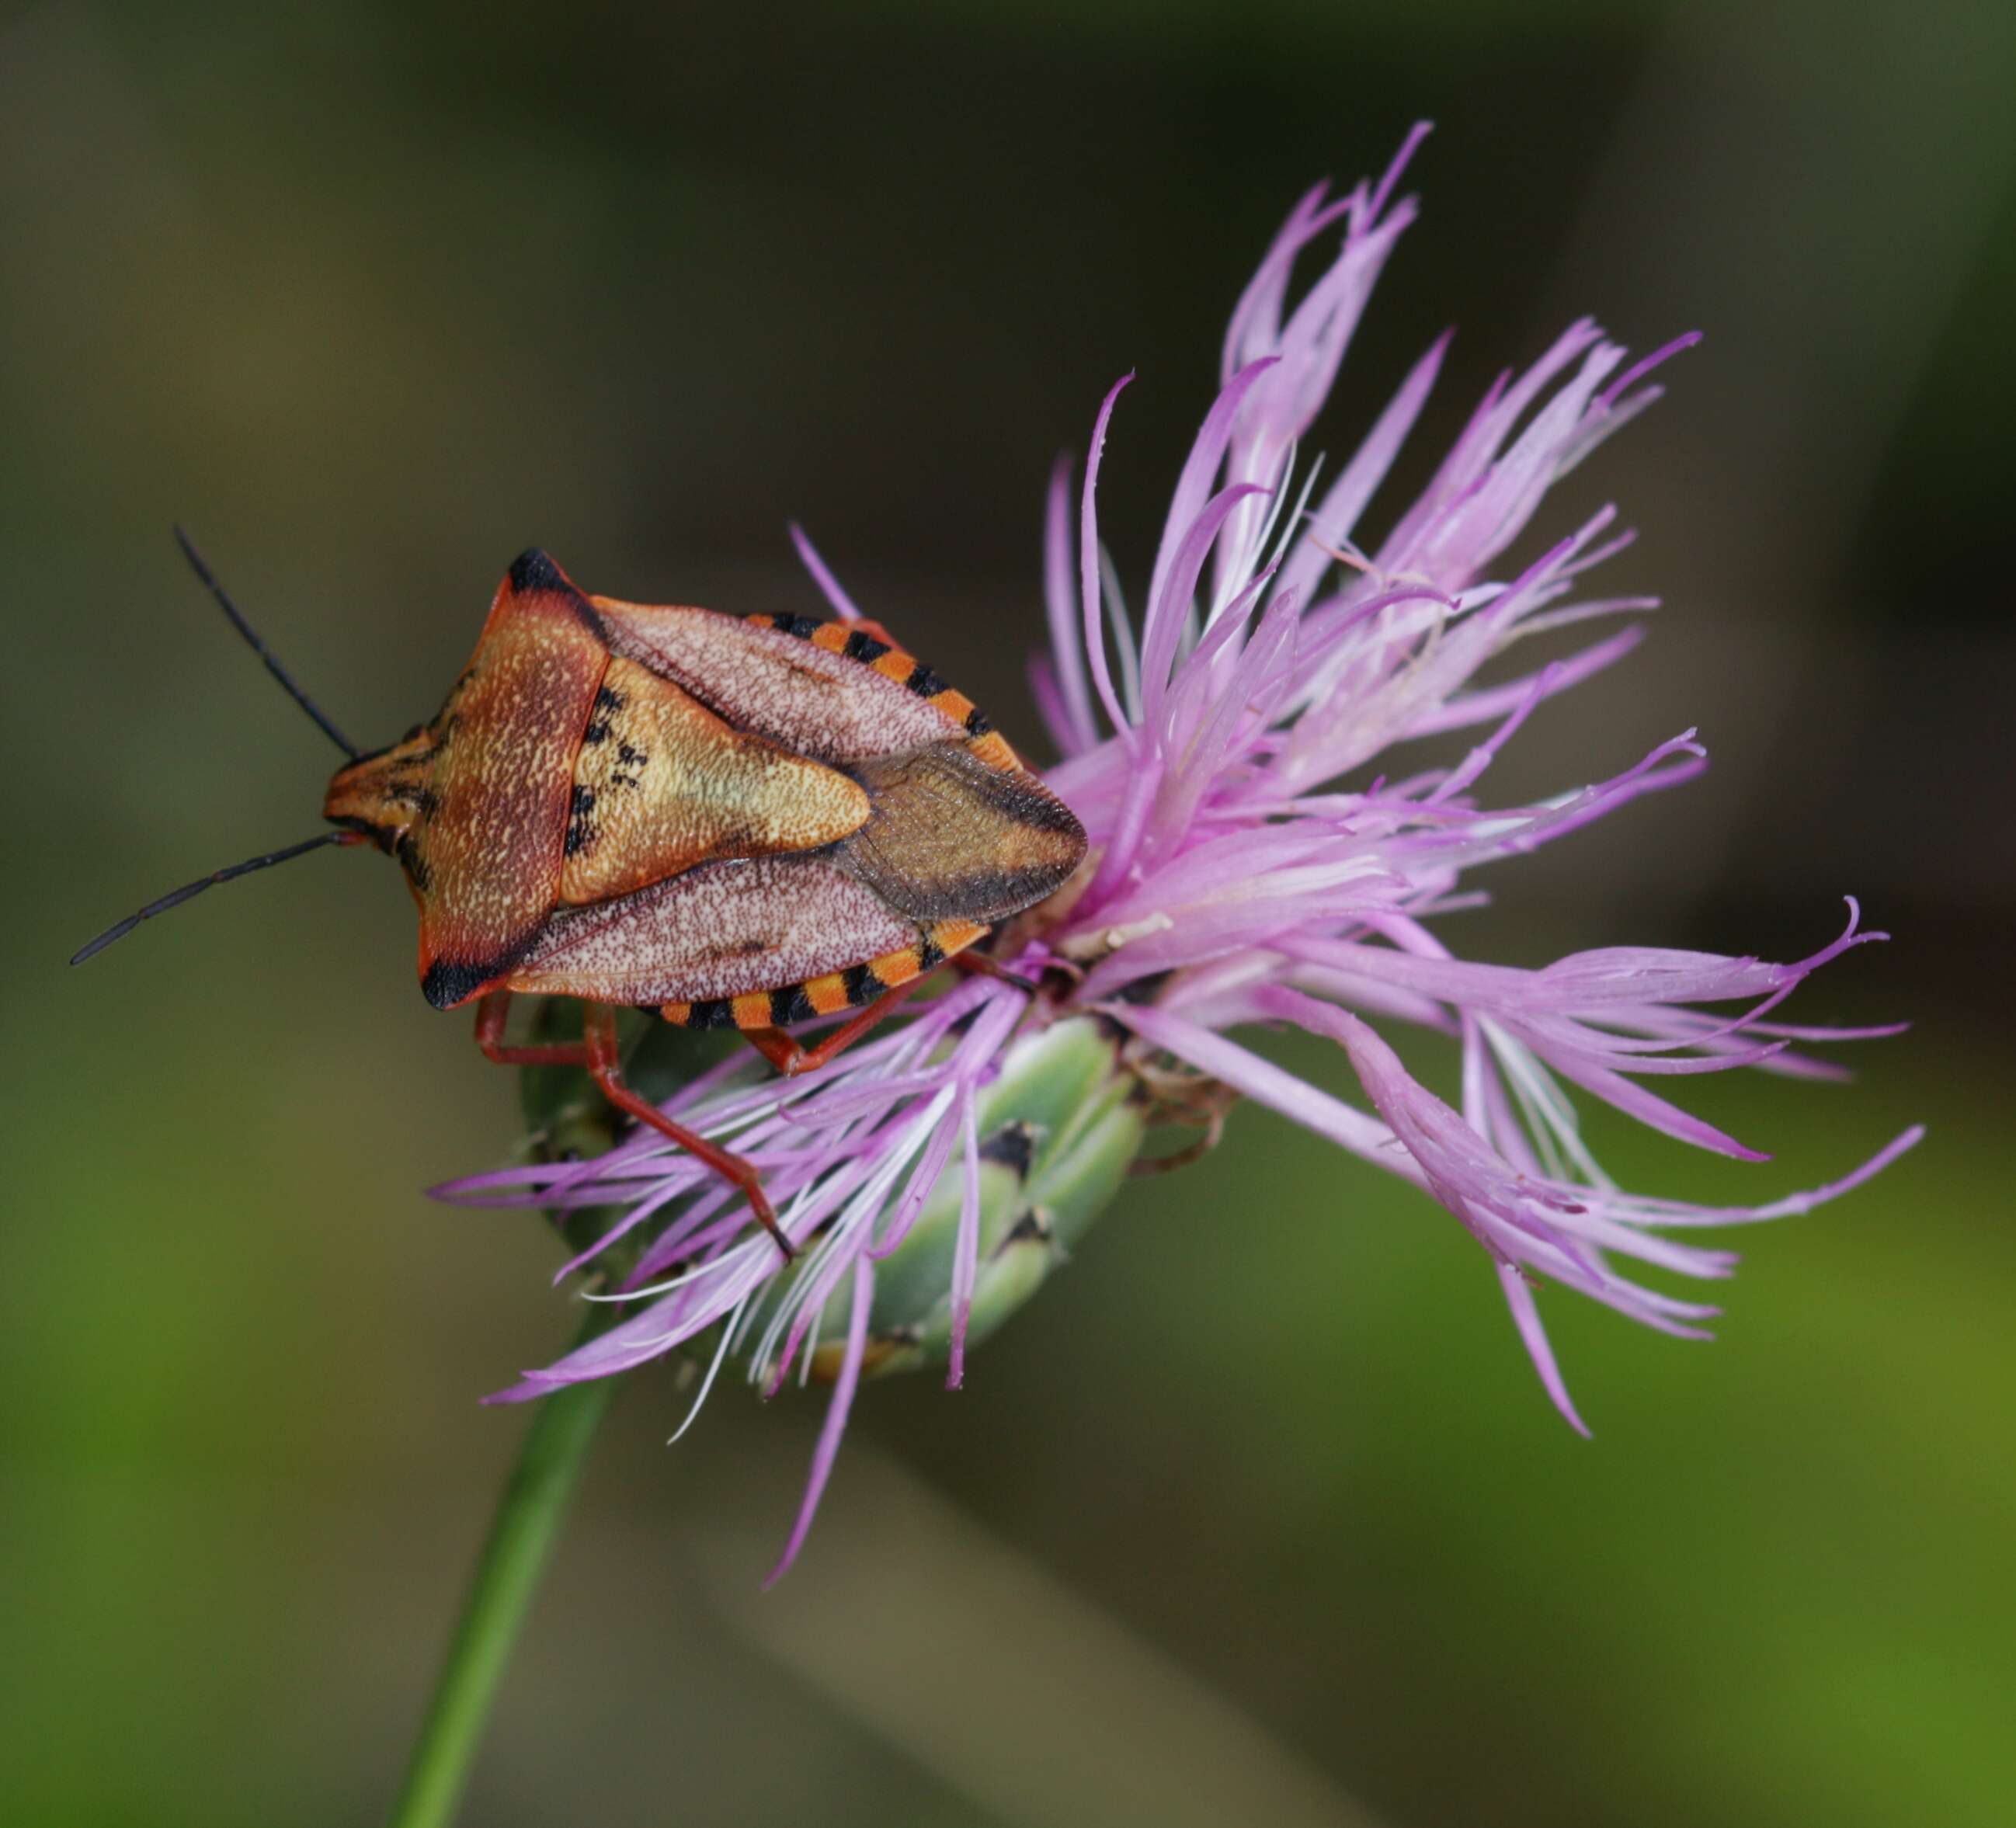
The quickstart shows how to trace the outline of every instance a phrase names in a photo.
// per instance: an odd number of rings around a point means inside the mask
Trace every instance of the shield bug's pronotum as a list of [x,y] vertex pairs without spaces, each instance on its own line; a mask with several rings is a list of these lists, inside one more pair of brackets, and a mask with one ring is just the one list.
[[[374,844],[399,862],[419,909],[420,988],[437,1009],[477,1002],[477,1044],[493,1061],[581,1066],[616,1107],[690,1150],[739,1188],[787,1255],[790,1250],[751,1165],[664,1115],[624,1085],[617,1047],[617,1009],[643,1006],[682,1026],[735,1027],[785,1074],[826,1062],[942,963],[985,968],[974,948],[998,923],[1058,890],[1084,858],[1084,829],[966,697],[896,646],[877,624],[636,604],[583,594],[542,552],[521,555],[498,589],[474,653],[435,718],[383,750],[360,752],[286,675],[178,529],[196,572],[275,676],[348,757],[329,783],[323,811],[335,831],[203,877],[146,906],[83,948],[74,964],[211,885],[328,844]],[[516,1045],[505,1039],[507,1008],[519,992],[579,999],[585,1012],[579,1043]],[[794,1025],[846,1013],[848,1019],[809,1045],[787,1032]]]

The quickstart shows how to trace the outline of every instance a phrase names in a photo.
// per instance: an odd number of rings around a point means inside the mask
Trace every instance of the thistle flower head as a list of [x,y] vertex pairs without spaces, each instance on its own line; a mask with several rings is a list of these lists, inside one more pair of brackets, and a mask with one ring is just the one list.
[[[1493,758],[1539,706],[1625,655],[1636,628],[1600,634],[1569,658],[1480,685],[1479,671],[1530,634],[1620,618],[1651,599],[1589,594],[1589,574],[1629,542],[1610,509],[1536,546],[1524,537],[1554,483],[1660,395],[1653,376],[1691,335],[1635,361],[1586,321],[1487,391],[1420,496],[1372,540],[1364,516],[1434,387],[1446,339],[1430,346],[1334,473],[1302,453],[1381,270],[1416,211],[1393,192],[1420,129],[1381,179],[1335,198],[1319,186],[1294,208],[1232,314],[1215,398],[1177,477],[1154,564],[1131,614],[1099,538],[1096,482],[1122,380],[1100,407],[1081,480],[1060,462],[1049,488],[1045,573],[1049,644],[1032,665],[1037,703],[1063,758],[1048,779],[1084,822],[1093,849],[1075,882],[1002,936],[997,955],[1026,981],[972,978],[797,1081],[732,1060],[686,1084],[664,1108],[759,1165],[785,1231],[806,1249],[788,1269],[730,1189],[646,1132],[584,1162],[538,1162],[453,1184],[446,1197],[598,1214],[598,1235],[568,1270],[614,1261],[623,1319],[590,1343],[500,1394],[517,1401],[697,1344],[706,1352],[701,1398],[731,1358],[765,1391],[815,1374],[833,1387],[807,1495],[779,1571],[803,1542],[863,1373],[941,1357],[956,1387],[968,1348],[1031,1292],[1106,1201],[1157,1123],[1215,1127],[1235,1096],[1266,1105],[1442,1205],[1486,1250],[1545,1390],[1571,1424],[1582,1427],[1542,1330],[1534,1286],[1558,1283],[1665,1332],[1695,1336],[1717,1310],[1640,1281],[1642,1268],[1704,1280],[1728,1276],[1733,1256],[1688,1241],[1695,1230],[1801,1212],[1859,1183],[1917,1140],[1910,1130],[1833,1184],[1748,1207],[1705,1207],[1625,1190],[1604,1174],[1577,1129],[1575,1092],[1687,1142],[1748,1160],[1764,1158],[1653,1088],[1665,1079],[1741,1067],[1827,1077],[1795,1044],[1891,1032],[1788,1027],[1778,1006],[1819,966],[1873,938],[1855,909],[1832,944],[1789,964],[1647,947],[1591,950],[1529,970],[1456,957],[1438,917],[1481,900],[1472,873],[1567,834],[1705,765],[1692,730],[1672,736],[1620,771],[1532,804],[1494,804],[1486,786]],[[1263,1028],[1299,1028],[1340,1048],[1363,1095],[1344,1100],[1277,1066],[1251,1044]],[[1433,1031],[1460,1052],[1460,1098],[1451,1105],[1410,1075],[1385,1035],[1400,1025]],[[1438,739],[1445,759],[1389,771],[1386,750]],[[843,617],[855,607],[801,537],[808,568]],[[1305,254],[1327,246],[1327,264],[1296,294]]]

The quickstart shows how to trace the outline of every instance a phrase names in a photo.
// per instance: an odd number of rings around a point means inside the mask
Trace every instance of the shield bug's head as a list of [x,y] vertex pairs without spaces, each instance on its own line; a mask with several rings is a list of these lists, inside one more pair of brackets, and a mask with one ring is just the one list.
[[329,822],[368,840],[400,861],[417,891],[427,868],[414,837],[434,806],[434,795],[430,780],[437,744],[434,725],[417,725],[397,743],[357,758],[337,771],[329,783],[322,814]]

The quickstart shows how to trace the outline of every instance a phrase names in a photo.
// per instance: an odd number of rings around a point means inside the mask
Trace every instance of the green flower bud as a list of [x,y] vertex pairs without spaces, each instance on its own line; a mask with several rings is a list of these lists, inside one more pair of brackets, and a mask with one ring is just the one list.
[[[1042,1285],[1114,1196],[1143,1146],[1147,1124],[1138,1084],[1119,1064],[1116,1038],[1097,1020],[1077,1017],[1017,1038],[1006,1051],[999,1077],[980,1095],[975,1111],[981,1154],[978,1260],[966,1337],[969,1348],[987,1337]],[[949,1355],[953,1321],[952,1287],[963,1193],[963,1167],[956,1150],[900,1247],[878,1265],[864,1371],[873,1374],[943,1363]],[[819,1331],[828,1341],[844,1333],[846,1294],[830,1296]],[[829,1343],[814,1357],[814,1375],[832,1376],[841,1348]]]

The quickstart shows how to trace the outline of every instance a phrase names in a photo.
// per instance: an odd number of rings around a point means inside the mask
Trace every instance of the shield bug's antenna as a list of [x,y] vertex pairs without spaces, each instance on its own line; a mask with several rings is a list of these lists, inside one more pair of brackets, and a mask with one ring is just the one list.
[[362,841],[358,833],[346,830],[326,833],[290,847],[224,868],[171,891],[114,924],[86,944],[69,961],[73,966],[81,963],[132,931],[139,923],[185,901],[215,884],[287,861],[324,846],[349,844]]
[[236,630],[259,657],[272,675],[315,723],[353,761],[362,754],[296,682],[247,621],[216,578],[186,531],[178,523],[173,527],[174,538],[200,581],[213,596]]

